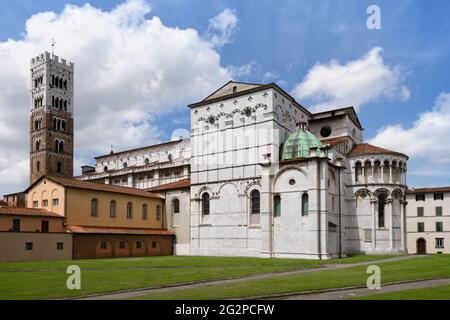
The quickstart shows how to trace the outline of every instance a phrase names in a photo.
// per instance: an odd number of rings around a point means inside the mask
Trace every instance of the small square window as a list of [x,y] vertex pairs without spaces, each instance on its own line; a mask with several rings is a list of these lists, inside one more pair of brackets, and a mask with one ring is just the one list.
[[125,249],[125,241],[120,241],[119,244],[119,248],[121,249]]
[[57,250],[63,250],[64,245],[63,242],[57,242]]
[[444,194],[442,193],[434,193],[434,200],[443,200],[444,198]]
[[416,194],[416,201],[425,201],[425,194]]
[[151,245],[152,249],[154,249],[158,246],[157,245],[156,241],[152,241]]
[[417,225],[418,232],[424,232],[424,223],[422,222],[418,222]]
[[443,222],[436,222],[436,232],[442,232],[443,230]]
[[417,207],[417,216],[420,217],[424,216],[424,207]]
[[137,242],[136,240],[136,249],[141,249],[142,247],[142,242],[138,240]]
[[435,210],[436,216],[442,216],[442,207],[435,207]]
[[48,200],[46,199],[42,201],[42,205],[45,207],[49,206],[48,205]]
[[103,250],[107,249],[107,241],[103,240],[102,240],[100,244],[101,249]]
[[33,250],[33,242],[26,242],[25,245],[25,250],[29,251]]
[[439,249],[443,249],[444,247],[444,238],[437,238],[435,239],[436,243],[435,247]]
[[52,204],[55,206],[58,206],[59,204],[59,200],[60,199],[56,198],[52,200]]
[[39,202],[37,201],[33,201],[33,207],[36,208],[39,206]]
[[20,219],[13,219],[13,224],[12,231],[16,232],[20,232]]

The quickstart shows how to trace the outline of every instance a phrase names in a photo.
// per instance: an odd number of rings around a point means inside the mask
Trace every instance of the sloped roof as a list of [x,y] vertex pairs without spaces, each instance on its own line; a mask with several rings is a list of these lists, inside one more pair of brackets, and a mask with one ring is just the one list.
[[48,211],[43,209],[31,208],[22,208],[4,207],[0,207],[0,214],[6,215],[10,215],[31,216],[42,217],[61,218],[65,218],[65,217],[56,213]]
[[125,234],[148,235],[173,235],[176,234],[172,231],[161,229],[139,228],[131,228],[111,227],[89,226],[68,225],[67,228],[71,233],[84,234]]
[[156,186],[146,189],[147,191],[151,191],[155,192],[160,191],[164,191],[178,189],[189,188],[191,180],[189,179],[185,179],[178,181],[162,185]]
[[351,120],[361,129],[363,130],[363,128],[360,122],[356,112],[353,106],[349,106],[351,107],[338,108],[312,114],[312,118],[308,120],[310,121],[310,122],[327,118],[332,117],[340,116],[344,115],[348,115]]
[[229,95],[230,94],[256,88],[260,86],[262,86],[262,84],[252,83],[238,82],[234,81],[229,81],[204,99],[201,101],[206,101],[217,98]]
[[340,144],[346,141],[351,140],[351,138],[347,136],[339,136],[337,137],[333,137],[320,139],[320,140],[324,145],[328,144],[332,146],[332,147]]
[[163,196],[151,193],[142,189],[138,189],[134,188],[118,186],[107,184],[97,183],[84,181],[73,179],[59,177],[43,176],[30,186],[27,191],[37,183],[44,178],[46,178],[52,181],[65,187],[84,189],[97,191],[101,191],[132,195],[153,198],[165,199]]
[[383,148],[372,145],[367,143],[362,143],[364,144],[356,144],[353,148],[348,155],[349,156],[354,156],[368,154],[384,154],[400,156],[405,157],[409,160],[409,157],[402,153]]
[[408,189],[406,193],[412,194],[419,193],[429,193],[446,192],[450,192],[450,186],[446,186],[442,187],[432,187],[418,188],[414,188]]

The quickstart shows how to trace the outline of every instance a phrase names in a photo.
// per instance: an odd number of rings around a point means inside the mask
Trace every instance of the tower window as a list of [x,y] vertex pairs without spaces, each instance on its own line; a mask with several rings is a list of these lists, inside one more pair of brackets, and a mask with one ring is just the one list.
[[37,161],[36,166],[36,171],[39,172],[40,170],[40,161]]
[[176,214],[180,212],[180,203],[178,199],[174,199],[172,202],[173,209],[173,213]]
[[61,162],[57,162],[57,173],[61,173],[62,171],[62,166]]
[[65,121],[62,121],[61,124],[61,130],[64,132],[66,129],[66,125]]
[[309,197],[307,193],[304,193],[302,196],[302,216],[304,216],[308,215],[309,211]]
[[380,228],[384,228],[385,226],[385,213],[386,197],[384,194],[380,194],[378,197],[378,227]]
[[281,197],[278,195],[277,194],[274,198],[274,217],[278,217],[281,216]]
[[35,144],[35,150],[38,151],[40,150],[40,142],[38,139]]
[[210,211],[210,197],[208,193],[204,193],[202,196],[202,214],[205,215],[209,215]]
[[64,143],[65,142],[61,141],[59,143],[59,151],[62,152],[64,151]]

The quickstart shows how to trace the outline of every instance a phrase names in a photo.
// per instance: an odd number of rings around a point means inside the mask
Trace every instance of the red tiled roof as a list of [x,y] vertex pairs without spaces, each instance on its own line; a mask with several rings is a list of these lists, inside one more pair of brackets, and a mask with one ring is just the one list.
[[348,136],[341,136],[337,137],[334,137],[321,139],[320,141],[324,144],[328,144],[332,146],[335,146],[341,143],[346,141],[351,140]]
[[348,155],[349,156],[353,156],[367,154],[384,154],[400,156],[405,157],[409,160],[409,157],[402,153],[397,152],[387,149],[368,144],[369,143],[365,143],[363,144],[359,144],[355,145]]
[[407,190],[407,193],[411,194],[420,193],[425,193],[450,192],[450,186],[445,186],[447,187],[435,187],[417,188],[412,188]]
[[[109,192],[125,194],[154,198],[165,199],[160,195],[154,194],[149,192],[142,189],[138,189],[134,188],[117,186],[109,184],[96,183],[66,178],[45,176],[48,179],[63,186],[68,187],[84,189]],[[32,187],[30,186],[27,191]]]
[[137,228],[131,228],[109,227],[85,226],[68,225],[67,228],[71,233],[80,233],[84,234],[88,233],[99,234],[126,234],[147,235],[172,235],[176,234],[172,231],[161,229]]
[[4,207],[0,207],[0,214],[9,215],[33,216],[42,217],[44,217],[65,218],[65,217],[56,213],[48,211],[43,209],[31,208],[22,208]]
[[153,191],[153,192],[170,190],[186,188],[189,188],[190,186],[190,179],[184,179],[179,181],[178,181],[162,185],[153,187],[146,189],[148,191]]

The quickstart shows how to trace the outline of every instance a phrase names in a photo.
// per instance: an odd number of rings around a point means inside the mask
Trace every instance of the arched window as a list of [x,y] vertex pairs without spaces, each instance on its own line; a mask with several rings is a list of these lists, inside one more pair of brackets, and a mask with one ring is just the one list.
[[302,216],[304,216],[308,215],[309,211],[309,197],[307,193],[304,193],[302,196]]
[[116,217],[117,209],[117,204],[115,200],[111,200],[110,203],[110,216],[111,218],[115,218]]
[[98,200],[95,198],[91,200],[91,216],[96,217],[98,216]]
[[59,151],[62,152],[64,151],[64,143],[65,142],[61,141],[59,143]]
[[56,130],[57,128],[57,120],[55,117],[53,120],[53,129]]
[[156,220],[159,221],[161,220],[161,206],[159,205],[157,205],[156,210]]
[[59,82],[59,86],[62,90],[63,86],[63,82],[62,77]]
[[104,172],[107,172],[108,171],[108,167],[106,165],[104,168]]
[[39,151],[40,149],[40,142],[41,141],[37,140],[35,146],[36,151]]
[[357,162],[355,165],[355,182],[363,182],[361,181],[362,179],[362,166],[360,162]]
[[209,194],[205,192],[202,196],[202,214],[205,215],[209,215],[210,211],[210,196]]
[[59,98],[56,98],[55,101],[55,107],[58,108],[59,106]]
[[149,165],[150,161],[147,157],[144,161],[145,166],[146,165]]
[[56,76],[52,75],[52,84],[54,87],[55,83],[55,77]]
[[64,103],[64,111],[67,111],[67,100],[65,100]]
[[64,89],[68,90],[67,89],[67,80],[65,80],[64,83]]
[[277,217],[281,216],[281,197],[278,195],[277,194],[274,198],[274,216]]
[[61,120],[58,120],[57,123],[57,130],[60,131],[61,129]]
[[64,132],[66,129],[66,124],[64,120],[61,122],[61,130]]
[[378,227],[380,228],[384,228],[385,226],[385,211],[386,199],[386,195],[382,194],[381,193],[378,197]]
[[38,120],[35,120],[35,130],[38,130],[39,128],[39,124]]
[[251,214],[260,214],[260,192],[257,190],[253,190],[250,195],[251,205]]
[[40,169],[40,161],[37,161],[36,165],[36,169],[39,173]]
[[143,220],[147,220],[147,219],[148,213],[147,215],[148,209],[147,204],[143,204],[142,209],[142,218]]
[[133,206],[131,202],[128,202],[127,207],[127,219],[132,219],[133,210]]
[[123,162],[123,168],[125,168],[125,170],[128,166],[129,165],[125,162],[124,164]]
[[61,162],[57,162],[57,173],[61,173],[62,171],[62,166]]
[[55,140],[55,151],[59,151],[59,141],[57,140]]
[[180,212],[180,204],[179,199],[175,199],[177,198],[173,199],[172,204],[173,209],[173,213],[176,214]]

